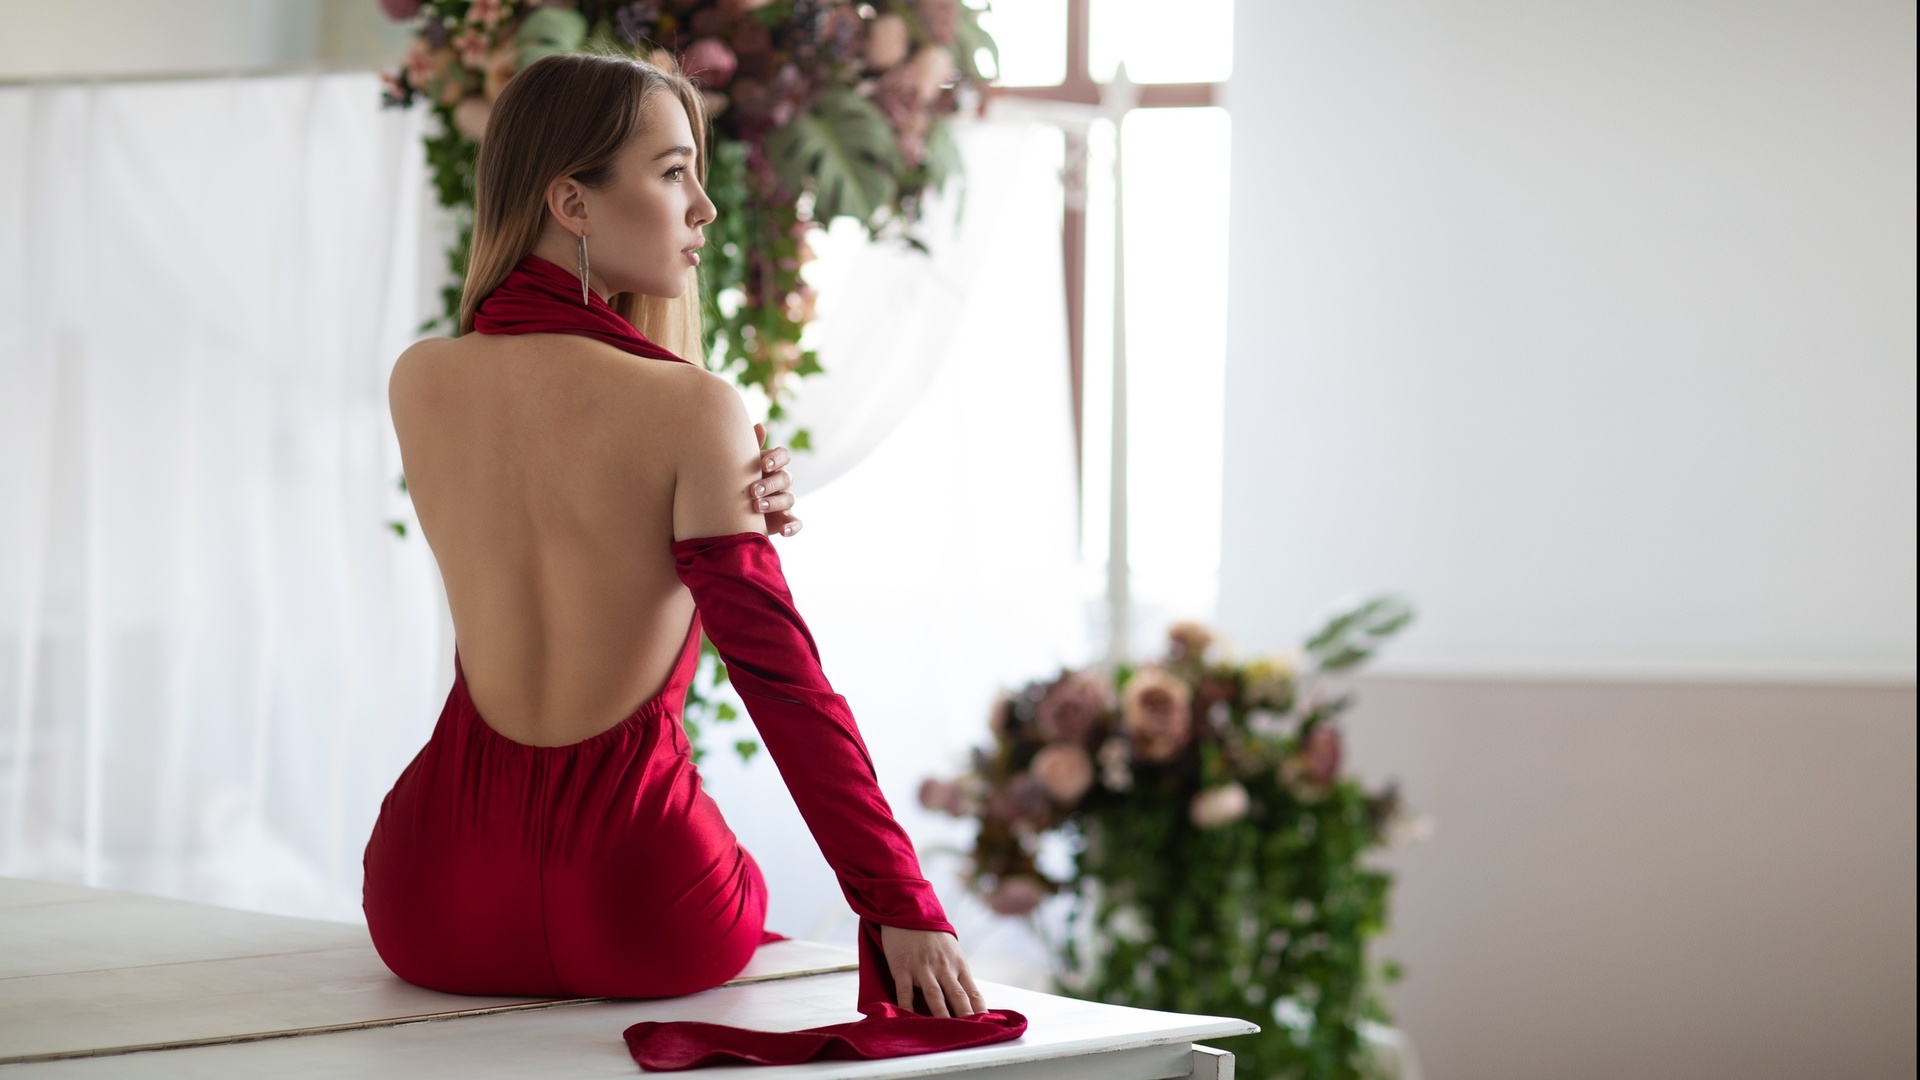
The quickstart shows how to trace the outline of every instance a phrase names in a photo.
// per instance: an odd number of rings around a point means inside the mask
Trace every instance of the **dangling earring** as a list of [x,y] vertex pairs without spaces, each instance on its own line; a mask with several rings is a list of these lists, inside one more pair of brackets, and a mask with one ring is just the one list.
[[577,236],[578,241],[577,256],[577,270],[580,277],[583,306],[590,306],[589,293],[589,266],[586,235],[582,233]]

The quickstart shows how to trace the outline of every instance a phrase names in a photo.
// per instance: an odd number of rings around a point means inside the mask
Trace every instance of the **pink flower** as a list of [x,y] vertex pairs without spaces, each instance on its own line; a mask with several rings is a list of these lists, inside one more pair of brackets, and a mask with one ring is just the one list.
[[453,121],[456,128],[469,138],[477,142],[483,137],[492,106],[486,99],[476,96],[471,96],[461,100],[453,109]]
[[870,68],[883,71],[893,68],[907,57],[910,46],[909,28],[904,18],[895,14],[885,14],[876,18],[868,28],[866,51],[866,61]]
[[1030,766],[1030,772],[1055,801],[1069,806],[1077,802],[1093,784],[1095,773],[1093,761],[1083,746],[1077,743],[1053,743],[1041,749],[1035,756]]
[[466,16],[467,22],[491,29],[498,24],[505,12],[501,0],[472,0]]
[[479,68],[483,66],[491,47],[488,35],[472,27],[467,27],[458,34],[451,43],[462,64],[471,68]]
[[391,20],[402,21],[413,18],[417,13],[421,5],[421,0],[380,0],[381,9]]
[[1136,671],[1125,687],[1122,727],[1131,740],[1135,757],[1144,762],[1164,763],[1177,757],[1187,744],[1191,731],[1191,691],[1184,681],[1159,668],[1145,667]]
[[927,809],[959,817],[969,816],[973,809],[971,801],[961,784],[928,778],[921,785],[918,795],[919,803]]
[[723,87],[732,79],[738,66],[738,59],[726,43],[717,38],[707,37],[695,41],[679,56],[679,65],[685,75],[708,87]]
[[1027,875],[1014,875],[1000,880],[994,890],[986,899],[988,906],[998,914],[1012,916],[1024,915],[1036,908],[1047,897],[1047,888],[1037,879]]
[[1169,645],[1169,659],[1177,661],[1200,662],[1214,639],[1212,632],[1199,623],[1187,621],[1173,623],[1168,629]]
[[961,16],[958,0],[917,0],[916,7],[922,21],[933,40],[943,45],[952,45],[957,39]]
[[1094,731],[1102,716],[1113,707],[1113,695],[1107,680],[1095,675],[1075,672],[1064,675],[1050,687],[1036,710],[1036,723],[1042,738],[1048,742],[1086,739]]
[[1245,817],[1250,807],[1250,798],[1245,788],[1236,781],[1206,789],[1195,795],[1190,805],[1190,818],[1197,827],[1207,829],[1220,827]]

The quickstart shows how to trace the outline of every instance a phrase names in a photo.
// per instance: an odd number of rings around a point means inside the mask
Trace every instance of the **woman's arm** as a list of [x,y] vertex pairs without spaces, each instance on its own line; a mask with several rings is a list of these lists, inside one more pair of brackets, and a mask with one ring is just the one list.
[[755,450],[743,407],[732,389],[714,379],[720,389],[682,416],[701,416],[712,425],[705,433],[687,430],[676,474],[674,553],[679,576],[693,594],[701,619],[806,822],[861,921],[861,1003],[889,1002],[911,1010],[916,990],[925,998],[925,1010],[937,1016],[971,1014],[985,1009],[936,896],[922,874],[911,842],[891,814],[851,711],[825,678],[812,636],[794,606],[777,556],[754,514],[739,507],[739,476],[756,467]]

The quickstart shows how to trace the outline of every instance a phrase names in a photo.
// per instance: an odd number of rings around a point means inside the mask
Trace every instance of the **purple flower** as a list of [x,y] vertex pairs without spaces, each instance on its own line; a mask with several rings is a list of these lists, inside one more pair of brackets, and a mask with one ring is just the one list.
[[1042,738],[1048,742],[1084,740],[1093,733],[1101,718],[1113,707],[1113,693],[1103,677],[1075,672],[1064,675],[1050,687],[1036,710],[1036,723]]

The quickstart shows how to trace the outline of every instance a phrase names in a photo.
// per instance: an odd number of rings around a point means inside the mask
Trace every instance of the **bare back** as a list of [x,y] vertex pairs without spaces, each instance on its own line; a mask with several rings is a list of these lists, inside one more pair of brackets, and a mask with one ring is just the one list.
[[634,356],[588,338],[559,334],[473,335],[419,342],[396,362],[389,392],[410,494],[443,576],[468,690],[488,726],[516,742],[552,746],[576,742],[614,726],[663,688],[688,632],[694,603],[677,576],[669,545],[675,539],[760,528],[738,494],[759,473],[753,438],[737,395],[724,383],[695,366]]

